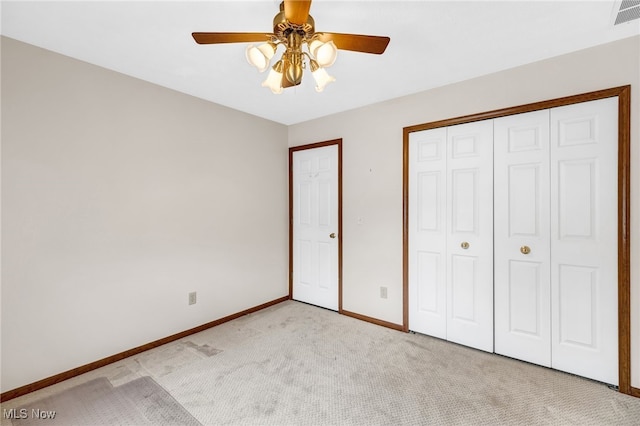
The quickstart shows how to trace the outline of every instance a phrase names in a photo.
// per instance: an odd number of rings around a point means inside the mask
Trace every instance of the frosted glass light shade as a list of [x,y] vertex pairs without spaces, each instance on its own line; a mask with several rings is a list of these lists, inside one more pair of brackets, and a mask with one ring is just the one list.
[[329,75],[324,68],[319,67],[315,71],[311,72],[316,82],[316,88],[315,88],[317,92],[322,92],[328,83],[335,81],[334,77]]
[[269,87],[273,94],[279,94],[283,92],[282,81],[282,65],[280,60],[270,71],[266,80],[262,84],[263,87]]
[[269,61],[272,59],[275,53],[276,47],[273,43],[263,43],[262,45],[258,46],[258,50],[260,50]]
[[254,45],[249,45],[245,51],[246,57],[249,63],[257,68],[259,72],[263,72],[269,67],[270,59],[274,56],[275,52],[275,46],[269,43],[265,43],[257,47]]
[[309,48],[311,53],[321,67],[328,67],[334,64],[337,57],[337,48],[332,40],[326,43],[321,42],[317,40],[315,40],[310,43]]

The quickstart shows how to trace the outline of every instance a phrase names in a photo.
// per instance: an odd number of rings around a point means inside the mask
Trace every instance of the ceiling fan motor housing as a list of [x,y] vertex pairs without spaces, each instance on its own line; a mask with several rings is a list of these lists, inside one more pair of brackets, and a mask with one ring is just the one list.
[[306,22],[300,25],[294,24],[290,22],[286,19],[284,11],[280,11],[273,19],[273,32],[276,38],[283,43],[287,43],[289,39],[289,35],[292,33],[296,33],[300,35],[304,41],[311,38],[315,31],[315,23],[313,18],[309,15]]

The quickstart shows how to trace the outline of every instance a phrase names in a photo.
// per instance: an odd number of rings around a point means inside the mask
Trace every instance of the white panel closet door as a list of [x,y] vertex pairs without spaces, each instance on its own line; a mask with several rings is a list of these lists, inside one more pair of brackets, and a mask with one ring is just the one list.
[[552,327],[552,367],[558,369],[612,384],[618,385],[618,317],[617,290],[618,282],[617,259],[617,158],[618,152],[617,97],[551,109],[551,177]]
[[475,122],[453,126],[447,128],[447,262],[446,280],[447,284],[447,340],[493,353],[493,147],[493,120]]
[[549,109],[499,118],[494,121],[494,150],[495,206],[494,210],[495,230],[495,352],[522,360],[549,367],[551,362],[550,248]]
[[409,305],[409,323],[411,330],[440,338],[446,339],[446,235],[446,184],[447,128],[438,128],[409,134],[410,163],[409,168]]
[[338,309],[338,219],[338,145],[327,146],[293,152],[293,168],[292,172],[294,193],[293,206],[293,299],[334,310]]

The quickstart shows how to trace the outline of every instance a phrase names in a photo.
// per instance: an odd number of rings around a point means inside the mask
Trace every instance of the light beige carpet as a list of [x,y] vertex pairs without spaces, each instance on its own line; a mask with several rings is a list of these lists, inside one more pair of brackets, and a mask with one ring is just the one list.
[[449,425],[473,424],[496,425],[574,424],[579,425],[640,425],[640,400],[611,390],[605,385],[559,372],[420,335],[398,332],[297,302],[287,302],[209,331],[205,339],[210,346],[224,350],[214,357],[195,363],[158,379],[202,424],[293,424],[418,425],[422,424]]
[[[602,425],[640,425],[640,400],[611,390],[604,384],[421,335],[398,332],[297,302],[288,301],[131,358],[89,374],[107,376],[112,383],[126,383],[140,376],[150,375],[200,422],[206,425]],[[158,420],[157,424],[172,424]]]
[[132,425],[137,426],[158,424],[196,426],[201,424],[196,420],[161,387],[151,377],[142,377],[114,388],[107,378],[101,377],[59,392],[17,408],[13,416],[13,424],[17,426],[32,426],[45,424],[49,426],[122,425]]

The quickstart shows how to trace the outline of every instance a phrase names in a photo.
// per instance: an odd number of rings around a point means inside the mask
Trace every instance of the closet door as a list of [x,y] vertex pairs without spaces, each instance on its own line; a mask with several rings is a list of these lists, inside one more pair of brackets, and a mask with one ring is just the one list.
[[447,230],[447,270],[446,275],[447,299],[447,339],[451,341],[493,353],[493,120],[482,121],[452,126],[447,129],[447,214],[446,218]]
[[612,384],[618,384],[618,322],[617,288],[618,282],[617,259],[617,147],[618,131],[617,126],[618,98],[600,100],[551,109],[551,243],[552,261],[551,265],[552,287],[552,367],[558,369]]
[[446,150],[447,128],[438,128],[409,134],[409,192],[409,323],[411,330],[440,338],[446,339],[446,283],[445,279],[446,267]]
[[409,325],[411,330],[487,351],[493,352],[493,188],[492,151],[493,125],[491,120],[411,133],[409,137],[409,307]]
[[550,235],[549,124],[549,109],[499,118],[494,121],[494,150],[495,206],[494,210],[495,274],[495,352],[522,360],[549,367],[551,366]]

